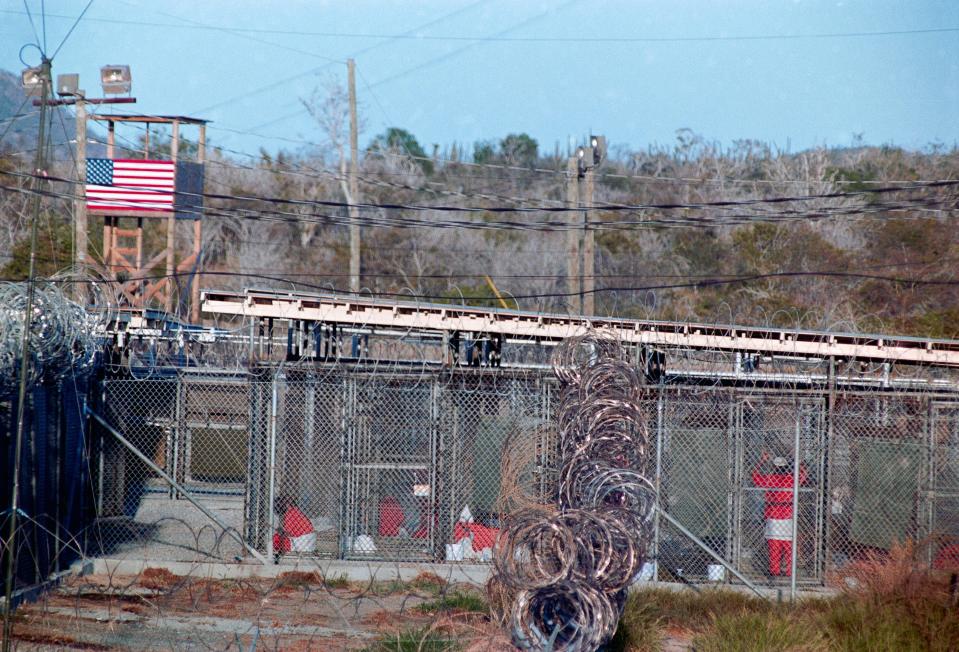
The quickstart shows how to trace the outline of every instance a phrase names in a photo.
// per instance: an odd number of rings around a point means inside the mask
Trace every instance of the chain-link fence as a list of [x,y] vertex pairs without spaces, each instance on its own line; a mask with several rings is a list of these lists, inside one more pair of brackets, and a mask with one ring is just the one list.
[[[550,427],[556,383],[547,373],[487,370],[378,375],[341,369],[304,371],[295,368],[264,377],[181,373],[164,379],[107,381],[104,397],[108,421],[150,460],[142,461],[116,441],[102,448],[99,507],[106,552],[109,556],[168,559],[231,559],[250,555],[369,560],[487,561],[503,518],[523,491],[547,502],[555,499],[557,443]],[[930,565],[954,562],[959,555],[959,396],[881,391],[810,391],[658,385],[647,388],[643,404],[655,446],[650,464],[659,496],[652,555],[641,573],[647,580],[730,581],[732,568],[754,582],[821,584],[843,579],[844,569],[910,540],[925,548]],[[216,527],[196,503],[213,512],[221,522]],[[176,480],[176,489],[157,470]]]

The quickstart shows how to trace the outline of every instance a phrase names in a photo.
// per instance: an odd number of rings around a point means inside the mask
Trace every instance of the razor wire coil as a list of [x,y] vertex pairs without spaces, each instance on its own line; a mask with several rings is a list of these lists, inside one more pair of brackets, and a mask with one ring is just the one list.
[[564,383],[556,416],[561,462],[558,492],[559,509],[549,516],[536,509],[523,510],[509,516],[494,551],[494,576],[489,589],[508,612],[500,620],[510,625],[514,644],[526,650],[594,650],[613,637],[626,600],[626,590],[643,563],[650,538],[655,491],[646,474],[650,455],[649,434],[639,401],[641,388],[639,376],[625,360],[621,345],[609,338],[589,334],[569,340],[557,349],[553,359],[554,374]]

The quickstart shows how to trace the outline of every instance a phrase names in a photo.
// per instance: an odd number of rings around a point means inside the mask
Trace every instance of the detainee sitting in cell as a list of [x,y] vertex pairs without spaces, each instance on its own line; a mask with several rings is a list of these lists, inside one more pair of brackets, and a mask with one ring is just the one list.
[[316,547],[316,533],[310,520],[296,505],[292,498],[288,496],[281,496],[277,501],[277,515],[282,515],[280,524],[273,536],[273,547],[276,554],[291,552],[313,552]]

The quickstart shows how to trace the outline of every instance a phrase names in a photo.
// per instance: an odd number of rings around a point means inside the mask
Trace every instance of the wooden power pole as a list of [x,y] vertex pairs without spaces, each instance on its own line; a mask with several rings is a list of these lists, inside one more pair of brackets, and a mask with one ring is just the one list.
[[[582,313],[582,296],[580,263],[581,259],[579,220],[579,212],[570,212],[571,220],[571,227],[567,232],[567,291],[569,295],[569,312],[574,315]],[[567,176],[567,202],[570,208],[576,208],[580,205],[579,196],[579,164],[577,156],[568,159]]]
[[583,222],[584,226],[583,235],[584,242],[583,249],[582,290],[582,311],[584,315],[589,316],[595,315],[595,279],[594,275],[595,265],[595,232],[590,226],[594,192],[594,167],[589,167],[584,171],[585,193],[585,207],[583,213]]
[[74,206],[75,214],[74,252],[75,256],[74,264],[78,266],[86,264],[88,245],[88,222],[85,192],[86,172],[86,154],[87,124],[86,101],[81,94],[76,100],[76,132],[77,174],[76,197]]
[[350,291],[359,293],[360,287],[361,259],[361,235],[359,222],[358,199],[358,133],[355,76],[355,63],[353,59],[347,59],[350,120],[350,150],[351,158],[349,172],[349,186],[350,196],[349,200],[350,232]]

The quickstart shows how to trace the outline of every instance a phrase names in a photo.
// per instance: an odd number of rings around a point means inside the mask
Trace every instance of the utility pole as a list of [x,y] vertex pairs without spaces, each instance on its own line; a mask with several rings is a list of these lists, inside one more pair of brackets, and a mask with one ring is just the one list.
[[[19,513],[19,499],[21,463],[25,425],[25,409],[30,360],[30,343],[35,291],[35,270],[38,227],[41,199],[40,192],[35,192],[32,198],[31,223],[31,241],[27,285],[27,298],[24,312],[20,348],[20,370],[17,409],[17,418],[11,486],[11,502],[9,510],[9,530],[6,538],[7,562],[4,593],[3,652],[8,652],[11,648],[12,620],[12,596],[17,564],[17,524]],[[32,185],[34,190],[39,191],[46,173],[45,148],[46,133],[45,129],[47,100],[50,91],[51,77],[51,62],[44,54],[39,70],[41,81],[41,90],[38,134]]]
[[590,228],[594,191],[594,169],[588,166],[584,172],[585,192],[585,206],[583,214],[584,225],[583,270],[583,314],[587,316],[595,316],[595,279],[594,275],[595,267],[595,230]]
[[74,236],[75,266],[80,266],[86,264],[88,245],[88,224],[86,200],[85,194],[87,125],[86,100],[83,94],[79,91],[76,102],[76,134],[77,174],[76,197],[74,205],[75,215],[75,232]]
[[[583,239],[582,252],[583,257],[580,278],[580,299],[581,313],[588,316],[595,315],[595,230],[590,226],[594,215],[593,210],[595,178],[595,169],[604,161],[606,154],[606,139],[602,136],[590,136],[590,143],[588,147],[579,147],[575,158],[570,160],[569,169],[571,174],[575,163],[576,181],[583,178],[585,189],[585,199],[582,216],[582,235]],[[579,231],[574,229],[574,233],[579,237]]]
[[350,196],[349,200],[350,232],[350,290],[355,293],[360,291],[361,255],[361,235],[359,222],[358,199],[358,134],[355,77],[355,63],[353,59],[347,59],[350,120],[350,151],[351,157],[349,173],[349,188]]
[[[580,263],[581,259],[580,243],[579,216],[577,212],[570,212],[571,220],[571,227],[567,232],[567,291],[569,295],[569,311],[573,314],[580,314],[582,310],[582,296]],[[577,157],[569,157],[567,171],[567,203],[570,208],[579,208],[579,161]]]

